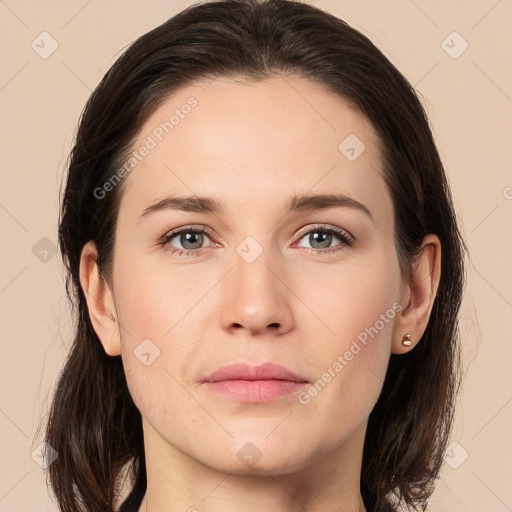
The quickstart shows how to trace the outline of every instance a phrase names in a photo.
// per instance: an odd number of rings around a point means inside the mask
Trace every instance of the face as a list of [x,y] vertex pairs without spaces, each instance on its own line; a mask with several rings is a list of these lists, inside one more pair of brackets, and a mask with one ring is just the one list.
[[[220,471],[253,473],[263,471],[283,473],[304,468],[314,460],[344,446],[364,426],[381,390],[391,350],[391,341],[403,287],[394,242],[393,205],[384,181],[377,136],[371,124],[341,99],[320,86],[298,78],[276,78],[257,83],[222,80],[198,83],[173,95],[147,121],[133,146],[138,164],[127,173],[122,192],[115,242],[112,285],[117,319],[120,323],[122,357],[130,392],[144,419],[145,442],[164,452],[178,452]],[[242,363],[257,368],[238,367],[216,377],[210,375],[225,366]]]

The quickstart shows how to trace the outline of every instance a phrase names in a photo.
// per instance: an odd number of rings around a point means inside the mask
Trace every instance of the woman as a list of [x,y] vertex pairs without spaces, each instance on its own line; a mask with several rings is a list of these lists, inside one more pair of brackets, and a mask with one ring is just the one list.
[[286,0],[228,0],[194,5],[138,39],[114,64],[90,98],[83,113],[70,161],[60,221],[60,245],[67,267],[70,296],[79,313],[74,344],[56,389],[45,440],[59,455],[48,471],[61,511],[104,511],[116,508],[126,467],[135,475],[120,511],[220,510],[323,511],[390,511],[402,505],[424,511],[438,475],[449,436],[459,379],[457,318],[463,287],[463,242],[459,233],[445,174],[423,109],[409,83],[365,36],[319,8]]

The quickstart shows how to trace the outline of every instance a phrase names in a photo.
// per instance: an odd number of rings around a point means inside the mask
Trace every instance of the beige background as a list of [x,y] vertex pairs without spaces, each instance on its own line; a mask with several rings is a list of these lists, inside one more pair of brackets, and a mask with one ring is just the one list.
[[[512,88],[510,63],[512,6],[511,0],[436,1],[416,0],[376,1],[312,0],[316,4],[338,15],[370,37],[418,89],[424,100],[453,190],[455,204],[472,257],[461,321],[466,373],[452,438],[454,444],[447,454],[443,473],[429,511],[502,512],[512,509],[512,443],[510,433],[512,414],[511,358],[512,296],[510,265],[512,259],[511,214],[512,210],[511,135]],[[0,73],[1,143],[0,219],[2,230],[0,281],[1,332],[0,461],[0,512],[56,511],[45,485],[45,472],[31,456],[43,438],[38,426],[46,410],[70,341],[71,326],[59,258],[51,252],[56,242],[59,186],[79,114],[89,94],[126,44],[190,4],[190,0],[144,1],[45,1],[0,0],[2,64]],[[51,48],[49,36],[39,36],[46,30],[59,46],[46,60],[39,53]],[[454,58],[466,45],[470,45],[459,57]]]

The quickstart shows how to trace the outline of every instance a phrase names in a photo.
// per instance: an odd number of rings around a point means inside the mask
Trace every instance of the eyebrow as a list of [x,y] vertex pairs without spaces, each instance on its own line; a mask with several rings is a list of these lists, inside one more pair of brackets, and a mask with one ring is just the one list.
[[[287,213],[295,211],[307,211],[322,210],[334,207],[346,207],[358,210],[362,212],[373,220],[373,217],[369,209],[363,204],[347,196],[338,194],[302,194],[291,197],[288,203],[288,208]],[[209,197],[202,197],[193,195],[184,197],[168,197],[161,200],[146,208],[141,215],[141,219],[156,212],[164,210],[172,210],[202,213],[219,215],[223,213],[223,209],[221,203],[214,199]]]

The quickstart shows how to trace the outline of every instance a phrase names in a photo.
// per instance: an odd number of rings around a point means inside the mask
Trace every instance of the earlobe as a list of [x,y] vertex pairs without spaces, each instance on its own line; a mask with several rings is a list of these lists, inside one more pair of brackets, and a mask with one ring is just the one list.
[[437,236],[430,234],[424,238],[420,252],[413,262],[411,275],[409,283],[404,287],[402,298],[403,309],[394,326],[392,345],[392,354],[402,354],[411,350],[420,340],[427,327],[439,285],[441,269],[441,245]]
[[115,306],[112,293],[108,284],[100,274],[98,264],[98,255],[96,246],[94,242],[90,241],[82,249],[80,261],[80,283],[86,299],[90,320],[95,331],[107,354],[112,356],[121,355],[121,350],[120,335],[115,310]]

